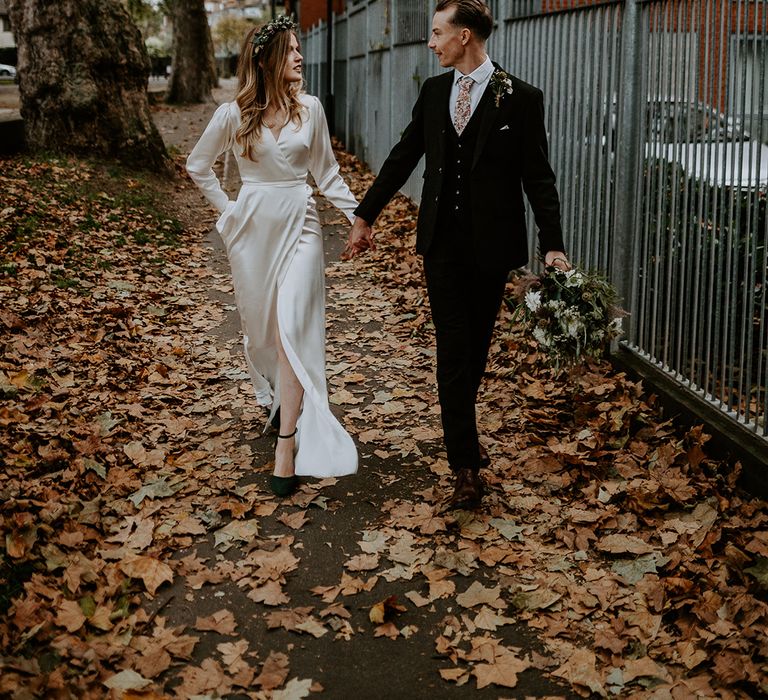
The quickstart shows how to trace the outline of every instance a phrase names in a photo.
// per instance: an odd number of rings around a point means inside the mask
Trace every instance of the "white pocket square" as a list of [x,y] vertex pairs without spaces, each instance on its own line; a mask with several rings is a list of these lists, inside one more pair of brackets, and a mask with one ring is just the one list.
[[506,125],[506,124],[500,128],[499,131],[506,130],[510,129],[509,128],[509,125]]

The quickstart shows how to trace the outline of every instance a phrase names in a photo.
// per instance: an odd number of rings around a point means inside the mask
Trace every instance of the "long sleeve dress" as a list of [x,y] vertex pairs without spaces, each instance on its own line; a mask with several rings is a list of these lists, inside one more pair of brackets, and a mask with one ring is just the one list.
[[[347,475],[357,471],[357,452],[353,441],[330,410],[325,375],[325,288],[322,232],[308,176],[311,172],[320,191],[352,221],[357,202],[341,176],[331,147],[325,116],[320,102],[314,96],[302,95],[303,114],[300,128],[290,121],[276,139],[269,129],[263,128],[260,140],[252,146],[253,161],[242,156],[242,147],[234,141],[240,122],[240,110],[235,102],[220,105],[187,160],[187,171],[209,201],[221,214],[215,225],[226,247],[233,279],[236,301],[242,324],[245,355],[258,403],[276,410],[280,403],[276,330],[291,365],[305,392],[297,428],[295,466],[296,474],[322,477]],[[211,168],[219,156],[231,148],[236,158],[243,184],[236,200],[230,201]]]

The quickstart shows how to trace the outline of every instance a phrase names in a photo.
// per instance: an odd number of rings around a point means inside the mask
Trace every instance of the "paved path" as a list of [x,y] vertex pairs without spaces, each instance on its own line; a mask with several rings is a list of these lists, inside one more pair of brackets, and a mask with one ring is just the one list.
[[[267,541],[290,542],[292,551],[301,559],[297,569],[286,576],[284,591],[291,603],[275,607],[254,603],[236,582],[227,580],[192,591],[185,577],[177,577],[174,587],[162,590],[151,606],[169,618],[169,624],[194,626],[196,619],[224,609],[233,612],[239,633],[262,661],[272,651],[288,655],[291,678],[319,681],[327,698],[488,698],[509,697],[511,692],[492,685],[478,691],[474,682],[459,686],[441,679],[438,671],[452,666],[435,652],[435,641],[443,630],[446,618],[459,613],[452,597],[437,599],[430,606],[416,607],[405,595],[424,588],[413,573],[380,579],[371,590],[337,598],[349,615],[349,628],[317,638],[280,628],[268,630],[271,615],[293,610],[311,610],[314,619],[330,606],[310,590],[318,586],[335,587],[346,575],[371,581],[374,571],[345,571],[345,564],[353,555],[360,555],[363,536],[385,528],[391,507],[418,505],[439,480],[446,487],[445,464],[438,441],[432,441],[432,453],[382,452],[374,443],[359,443],[362,464],[358,474],[323,487],[310,483],[291,501],[259,519],[260,536]],[[349,266],[342,272],[336,264],[346,237],[346,227],[339,225],[341,214],[319,197],[326,259],[332,270],[328,279],[330,392],[339,390],[338,374],[360,373],[359,381],[351,388],[369,402],[376,392],[392,387],[408,393],[408,372],[385,375],[380,366],[411,368],[419,378],[418,391],[433,393],[432,347],[401,348],[401,357],[393,358],[390,351],[403,344],[369,312],[384,303],[383,297]],[[154,116],[163,136],[174,152],[187,153],[215,108],[216,104],[193,106],[180,112],[159,109]],[[378,637],[367,613],[372,606],[391,595],[408,608],[395,623],[410,636]],[[241,489],[253,484],[265,489],[272,456],[272,440],[251,430],[242,437],[253,449],[255,471],[240,482]],[[235,364],[240,365],[239,322],[231,293],[211,292],[212,299],[228,308],[227,320],[215,330],[214,342],[235,352]],[[513,697],[570,696],[570,690],[533,669],[522,674]],[[177,559],[191,557],[236,564],[248,556],[249,546],[238,546],[221,553],[210,536],[177,555]],[[496,637],[525,653],[543,649],[524,623],[499,628]],[[216,645],[235,639],[224,635],[206,634],[194,650],[194,662],[217,656]],[[459,593],[478,580],[492,587],[498,576],[491,567],[481,566],[469,575],[454,578]],[[214,230],[207,239],[216,276],[228,277],[228,268],[221,242]],[[218,169],[231,198],[240,185],[233,159],[227,158]],[[431,397],[432,408],[424,415],[402,415],[394,423],[421,421],[437,437],[439,419]],[[309,521],[297,530],[284,523],[304,512]],[[214,92],[217,103],[230,98],[232,82]],[[349,423],[355,411],[349,406],[337,414]],[[432,468],[442,460],[443,474],[438,478]],[[347,618],[331,617],[332,625],[340,626]],[[355,433],[365,430],[357,423]],[[365,307],[366,296],[373,306]]]
[[[39,286],[44,302],[31,307],[30,341],[20,334],[13,347],[38,350],[59,343],[62,366],[85,365],[77,379],[52,374],[56,388],[41,400],[59,412],[58,396],[71,393],[72,435],[103,435],[105,445],[72,439],[82,486],[69,488],[57,476],[63,452],[49,447],[48,436],[59,429],[59,413],[40,413],[33,425],[22,421],[16,471],[39,453],[42,471],[33,469],[34,507],[67,525],[28,530],[28,520],[12,508],[14,552],[23,552],[29,537],[49,532],[77,564],[63,564],[56,549],[40,551],[55,574],[46,578],[35,575],[28,597],[18,603],[18,629],[30,640],[47,620],[55,654],[39,653],[40,668],[64,662],[44,682],[60,688],[62,674],[90,672],[78,662],[95,656],[103,665],[96,675],[73,677],[88,683],[151,685],[146,697],[302,698],[323,691],[323,698],[462,698],[624,696],[633,698],[763,697],[768,606],[765,602],[767,552],[765,505],[734,489],[734,467],[707,458],[707,437],[700,427],[684,432],[659,414],[642,387],[604,362],[564,379],[545,368],[532,340],[513,328],[503,309],[478,407],[482,440],[492,458],[488,488],[480,513],[446,512],[451,479],[440,437],[433,354],[436,354],[419,258],[413,253],[415,206],[397,197],[379,219],[379,250],[345,264],[337,260],[345,236],[341,215],[320,199],[327,262],[327,375],[333,409],[339,414],[361,450],[359,474],[339,480],[305,480],[292,499],[277,501],[266,486],[272,466],[272,439],[263,435],[264,413],[254,403],[240,344],[232,284],[218,236],[211,231],[216,216],[188,179],[131,175],[94,195],[104,220],[116,225],[82,230],[79,198],[70,228],[86,235],[100,263],[74,281],[84,285],[91,278],[104,287],[85,303],[94,283],[49,297],[52,286]],[[123,219],[108,211],[113,188],[153,188],[163,211],[163,232],[176,230],[173,218],[183,222],[183,236],[165,238],[146,256],[145,237],[130,217],[126,229],[137,236],[135,246],[123,246]],[[170,154],[181,171],[185,157],[211,116],[216,104],[194,105],[183,109],[158,103],[151,107]],[[58,222],[37,255],[21,254],[36,281],[60,268],[42,254],[71,252]],[[2,213],[29,212],[20,176],[30,184],[44,171],[57,182],[63,171],[50,163],[29,178],[28,165],[8,160],[14,204]],[[344,176],[359,196],[373,176],[343,151],[338,153]],[[239,185],[232,158],[216,167],[233,197]],[[64,509],[51,507],[48,494],[49,479],[58,479],[67,496]],[[37,411],[41,401],[37,382],[24,394],[24,412]],[[92,452],[106,457],[105,477],[80,458]],[[63,342],[38,339],[72,337],[72,325],[84,343],[71,354]],[[38,197],[46,222],[68,211]],[[231,98],[233,83],[224,83],[213,94],[218,102]],[[37,659],[22,658],[19,674],[37,673]],[[28,296],[11,297],[22,315],[30,313]],[[10,379],[28,383],[27,359]],[[125,328],[107,341],[100,328]],[[94,598],[78,585],[98,581]],[[46,308],[63,309],[37,326]],[[82,542],[94,561],[81,560]],[[77,602],[63,588],[88,597]],[[16,677],[4,672],[2,688]]]

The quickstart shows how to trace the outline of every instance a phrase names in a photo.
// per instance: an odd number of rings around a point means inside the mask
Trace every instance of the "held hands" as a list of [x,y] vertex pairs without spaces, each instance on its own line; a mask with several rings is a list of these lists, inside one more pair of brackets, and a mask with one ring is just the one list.
[[341,260],[348,260],[369,249],[375,251],[374,234],[370,225],[364,220],[359,217],[356,217],[351,229],[346,246],[341,256]]
[[[350,232],[346,246],[341,256],[341,260],[349,260],[368,249],[375,250],[374,235],[372,228],[367,222],[359,217],[356,217]],[[548,251],[545,256],[545,265],[549,267],[553,266],[564,271],[570,270],[571,266],[564,252],[560,251]]]
[[550,251],[546,253],[544,261],[546,267],[555,267],[563,271],[567,271],[571,269],[571,266],[564,252],[560,251]]

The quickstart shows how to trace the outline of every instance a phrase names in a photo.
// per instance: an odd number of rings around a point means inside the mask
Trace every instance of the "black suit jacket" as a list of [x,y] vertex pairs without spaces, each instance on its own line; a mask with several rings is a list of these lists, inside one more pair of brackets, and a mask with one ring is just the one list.
[[[473,254],[478,264],[516,268],[528,263],[528,250],[523,189],[531,205],[539,232],[539,240],[542,253],[552,250],[564,251],[560,218],[560,205],[555,183],[555,176],[549,163],[542,94],[540,90],[510,75],[513,89],[512,94],[504,94],[497,108],[492,87],[489,82],[472,118],[481,119],[472,165],[470,184]],[[422,156],[426,156],[423,188],[417,227],[417,253],[426,255],[435,237],[441,235],[436,226],[439,208],[453,203],[441,201],[446,148],[445,139],[449,98],[454,74],[452,70],[425,81],[412,113],[412,120],[382,166],[379,175],[354,213],[371,225],[391,198],[404,184]]]

